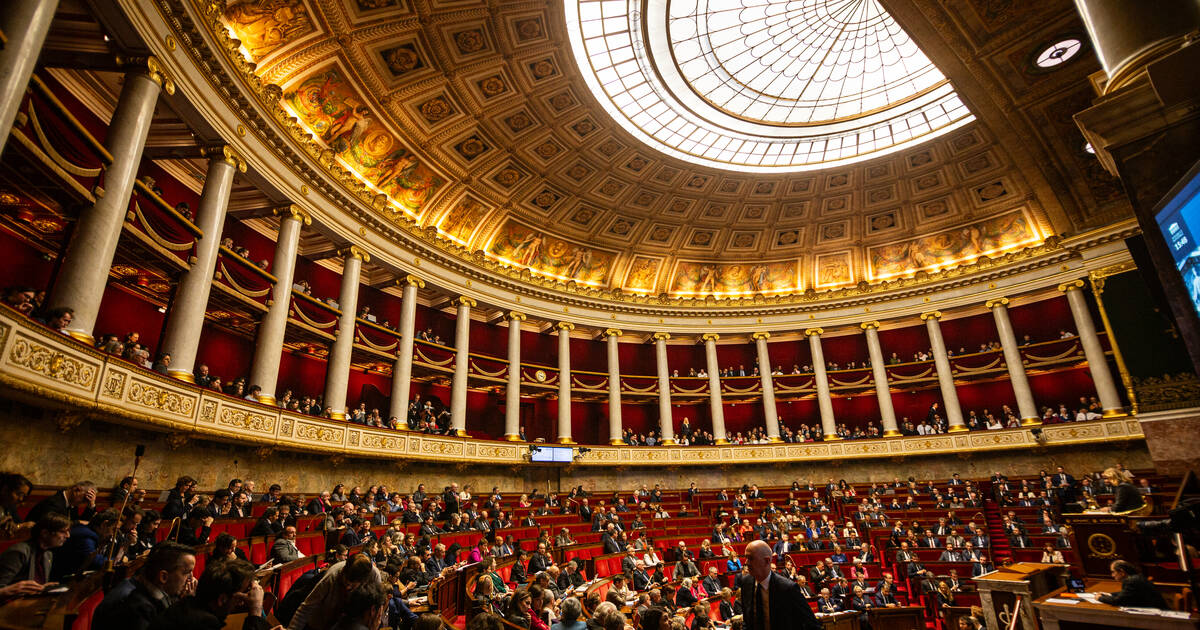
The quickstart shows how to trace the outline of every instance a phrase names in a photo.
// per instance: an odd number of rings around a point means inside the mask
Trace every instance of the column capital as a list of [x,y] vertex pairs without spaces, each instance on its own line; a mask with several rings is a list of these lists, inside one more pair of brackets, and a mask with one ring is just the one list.
[[1007,306],[1010,301],[1007,297],[1002,297],[998,298],[989,300],[985,303],[985,307],[989,309],[993,309],[999,306]]
[[927,321],[930,319],[939,320],[942,316],[941,312],[936,310],[927,312],[921,314],[920,317],[923,321]]
[[476,300],[467,296],[459,296],[452,301],[457,306],[465,306],[473,308],[477,306]]
[[510,311],[507,315],[507,319],[514,321],[520,321],[522,322],[527,320],[527,316],[523,313],[516,311]]
[[311,215],[306,211],[295,204],[288,204],[274,209],[273,212],[276,216],[280,216],[282,221],[289,218],[297,220],[306,226],[311,225],[312,221]]
[[414,286],[420,289],[425,288],[426,284],[422,279],[413,275],[409,274],[402,279],[397,281],[397,284],[401,286]]
[[603,336],[607,338],[614,338],[622,336],[624,334],[621,330],[613,328],[609,328],[603,332]]
[[864,330],[872,329],[876,329],[876,330],[880,328],[880,322],[876,320],[872,321],[864,322],[860,324],[860,329]]
[[574,323],[568,322],[557,322],[555,327],[560,333],[560,334],[564,332],[568,333],[576,328]]
[[143,74],[159,85],[168,94],[172,96],[175,92],[175,85],[173,79],[166,71],[158,59],[152,55],[143,57],[118,57],[116,62],[127,71]]
[[370,261],[371,258],[369,253],[355,245],[348,246],[350,247],[339,250],[338,254],[345,258],[357,258],[365,263]]
[[231,146],[222,144],[206,147],[202,149],[202,154],[212,160],[220,160],[234,167],[240,172],[245,173],[247,170],[247,164],[244,158]]
[[702,340],[706,342],[712,341],[714,342],[720,339],[719,334],[715,333],[706,333],[702,335]]
[[656,341],[665,341],[671,339],[670,333],[664,332],[655,332],[652,338]]
[[810,337],[814,335],[819,336],[824,332],[822,328],[816,327],[804,330],[804,334],[806,337]]
[[1080,279],[1075,280],[1067,282],[1058,285],[1057,288],[1060,291],[1065,293],[1075,289],[1082,289],[1084,286],[1084,282]]
[[763,339],[770,339],[771,336],[769,332],[765,331],[757,332],[752,334],[752,339],[756,340]]

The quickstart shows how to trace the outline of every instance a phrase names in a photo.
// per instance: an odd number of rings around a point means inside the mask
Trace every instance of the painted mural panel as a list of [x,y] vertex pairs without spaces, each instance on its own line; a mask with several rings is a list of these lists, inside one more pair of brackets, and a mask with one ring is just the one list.
[[797,291],[799,287],[797,275],[797,260],[771,262],[736,264],[711,264],[681,261],[677,264],[670,291],[677,295],[716,295],[720,296],[735,295],[774,294]]
[[848,284],[854,281],[852,264],[850,252],[839,252],[830,254],[821,254],[816,257],[816,271],[815,275],[817,287],[830,287]]
[[625,290],[640,293],[649,293],[655,290],[662,259],[639,256],[635,256],[629,268],[624,285]]
[[315,31],[314,25],[302,0],[231,0],[226,4],[223,16],[225,24],[255,61],[259,61],[277,49]]
[[441,233],[460,243],[465,245],[469,243],[472,237],[489,212],[489,208],[473,198],[465,197],[457,202],[451,210],[443,215],[436,226]]
[[330,69],[313,75],[284,93],[285,101],[317,138],[332,150],[347,168],[357,173],[406,210],[418,215],[428,199],[444,181],[420,162],[417,157],[404,143],[382,124],[365,105],[365,100],[350,86],[339,69]]
[[615,256],[611,253],[590,248],[562,239],[509,219],[501,227],[487,247],[488,253],[510,264],[531,269],[566,280],[572,280],[591,285],[599,285],[605,283]]
[[920,270],[927,270],[967,262],[984,255],[989,255],[1041,242],[1042,238],[1029,216],[1022,209],[962,226],[923,236],[881,246],[871,247],[868,255],[872,277],[876,279],[892,277]]

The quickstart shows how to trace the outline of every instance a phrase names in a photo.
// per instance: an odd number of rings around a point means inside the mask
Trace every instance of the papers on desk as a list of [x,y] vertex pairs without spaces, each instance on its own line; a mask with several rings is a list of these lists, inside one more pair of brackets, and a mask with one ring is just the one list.
[[1050,604],[1059,604],[1074,605],[1080,603],[1080,600],[1076,599],[1060,598],[1048,598],[1043,602]]
[[1090,603],[1098,603],[1098,595],[1094,593],[1086,592],[1076,594],[1078,598],[1089,602]]

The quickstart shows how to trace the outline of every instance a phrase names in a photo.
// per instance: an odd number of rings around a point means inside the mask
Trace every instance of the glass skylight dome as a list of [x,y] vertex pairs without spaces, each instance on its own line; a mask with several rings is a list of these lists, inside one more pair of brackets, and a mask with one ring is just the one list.
[[572,49],[589,86],[601,104],[624,128],[660,151],[697,164],[744,171],[801,171],[872,158],[942,134],[974,119],[948,81],[876,0],[565,0]]

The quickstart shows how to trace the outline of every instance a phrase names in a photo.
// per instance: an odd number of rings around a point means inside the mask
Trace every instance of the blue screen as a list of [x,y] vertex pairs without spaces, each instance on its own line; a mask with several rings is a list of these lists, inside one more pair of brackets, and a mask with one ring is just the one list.
[[1200,316],[1200,243],[1196,239],[1196,235],[1200,233],[1200,173],[1196,173],[1184,184],[1173,198],[1169,199],[1155,218],[1176,266],[1183,279],[1185,287],[1196,311]]
[[573,461],[573,449],[570,447],[557,447],[541,446],[539,451],[531,452],[531,462],[541,462],[545,463],[558,462],[562,462],[569,463]]

